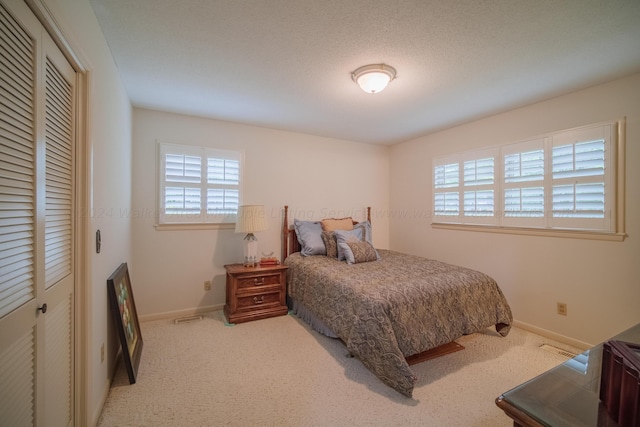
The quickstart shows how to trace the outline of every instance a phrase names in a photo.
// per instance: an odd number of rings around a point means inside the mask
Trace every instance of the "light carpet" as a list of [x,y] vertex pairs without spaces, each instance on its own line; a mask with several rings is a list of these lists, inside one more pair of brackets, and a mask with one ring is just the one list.
[[494,403],[496,396],[568,359],[538,347],[545,342],[573,352],[580,350],[514,327],[504,339],[492,329],[456,339],[466,349],[411,366],[418,378],[412,399],[403,396],[383,383],[363,366],[357,358],[350,358],[342,341],[321,336],[293,314],[229,326],[221,311],[206,314],[202,320],[180,324],[167,320],[141,323],[144,345],[136,384],[130,385],[123,363],[119,366],[98,423],[100,427],[119,426],[347,426],[511,426],[512,422]]

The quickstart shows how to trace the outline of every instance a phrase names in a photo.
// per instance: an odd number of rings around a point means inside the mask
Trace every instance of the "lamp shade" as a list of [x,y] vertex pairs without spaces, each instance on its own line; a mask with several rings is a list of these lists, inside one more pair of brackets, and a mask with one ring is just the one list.
[[237,233],[251,233],[268,230],[268,229],[265,217],[264,205],[242,205],[244,206],[239,206],[237,215],[235,231]]
[[368,93],[378,93],[385,89],[389,82],[396,77],[396,70],[391,66],[384,64],[374,64],[361,67],[355,70],[352,74],[352,78],[360,87],[364,91]]

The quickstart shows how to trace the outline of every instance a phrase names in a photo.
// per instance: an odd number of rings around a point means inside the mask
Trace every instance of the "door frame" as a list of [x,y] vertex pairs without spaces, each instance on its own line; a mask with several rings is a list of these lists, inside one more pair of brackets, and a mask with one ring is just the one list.
[[92,319],[90,315],[92,298],[90,285],[91,281],[90,249],[91,245],[89,240],[91,223],[90,208],[92,181],[91,161],[92,151],[90,132],[89,109],[90,101],[89,84],[92,75],[63,32],[44,0],[23,0],[35,15],[76,72],[76,135],[75,148],[76,168],[74,174],[75,185],[74,264],[74,282],[73,325],[74,330],[73,345],[74,364],[73,369],[74,378],[73,415],[75,425],[93,425],[93,416],[89,412],[91,401],[91,373],[90,368]]

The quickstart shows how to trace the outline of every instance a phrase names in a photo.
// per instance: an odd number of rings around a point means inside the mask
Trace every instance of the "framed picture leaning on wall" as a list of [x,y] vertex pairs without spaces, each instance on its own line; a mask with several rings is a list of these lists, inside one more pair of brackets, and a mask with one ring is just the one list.
[[122,348],[123,357],[129,378],[130,384],[135,384],[143,343],[129,275],[127,263],[122,263],[107,280],[108,293],[113,315],[120,340]]

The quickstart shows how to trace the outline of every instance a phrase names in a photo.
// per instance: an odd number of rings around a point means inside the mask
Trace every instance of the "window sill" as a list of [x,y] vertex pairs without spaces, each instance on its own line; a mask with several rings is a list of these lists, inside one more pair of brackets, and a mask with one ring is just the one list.
[[432,223],[431,226],[435,229],[443,229],[463,231],[471,231],[509,234],[556,237],[595,240],[612,241],[623,242],[626,236],[626,233],[611,233],[583,230],[540,229],[530,228],[522,228],[478,225],[460,224]]
[[169,231],[192,230],[235,230],[235,223],[172,223],[170,224],[157,224],[154,226],[157,231]]

